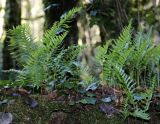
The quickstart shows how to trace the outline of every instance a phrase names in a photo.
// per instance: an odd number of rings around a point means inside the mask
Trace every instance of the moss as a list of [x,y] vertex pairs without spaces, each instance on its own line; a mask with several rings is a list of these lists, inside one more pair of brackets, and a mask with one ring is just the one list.
[[89,111],[81,110],[83,109],[77,110],[79,109],[75,107],[77,106],[68,106],[65,104],[53,102],[48,102],[38,97],[36,97],[36,99],[38,102],[39,103],[37,107],[35,108],[31,108],[23,103],[22,99],[19,97],[15,99],[15,100],[12,104],[0,106],[0,111],[11,112],[13,115],[14,121],[13,119],[13,124],[48,124],[48,121],[52,112],[57,111],[61,111],[66,112],[68,117],[67,120],[66,124],[106,124],[123,124],[123,121],[118,118],[119,117],[112,118],[108,118],[101,112],[100,112],[96,106],[91,106],[91,108]]
[[[92,110],[85,112],[87,111],[82,111],[75,113],[71,115],[70,116],[69,120],[70,124],[78,124],[76,123],[81,124],[114,124],[112,123],[117,124],[123,124],[125,123],[121,120],[120,119],[119,117],[109,118],[108,118],[101,112],[95,107],[96,108],[92,108]],[[73,116],[75,117],[72,117]]]

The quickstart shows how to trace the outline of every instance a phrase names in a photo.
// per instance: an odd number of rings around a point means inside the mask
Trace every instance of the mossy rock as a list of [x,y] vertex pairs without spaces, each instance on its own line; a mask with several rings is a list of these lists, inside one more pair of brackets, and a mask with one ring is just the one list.
[[[61,103],[53,101],[46,101],[39,96],[37,97],[38,96],[34,97],[38,102],[38,106],[34,108],[30,108],[29,106],[25,105],[21,97],[15,98],[13,99],[16,100],[8,105],[4,105],[0,106],[0,111],[3,112],[11,112],[13,115],[13,124],[48,124],[53,114],[57,113],[65,113],[61,115],[64,115],[64,124],[114,124],[123,124],[123,120],[118,117],[111,118],[107,118],[104,113],[100,112],[100,110],[95,106],[91,106],[91,109],[87,111],[86,110],[78,109],[78,107],[74,106],[70,106],[64,103]],[[62,114],[57,114],[57,118],[59,116]],[[63,119],[63,118],[61,119],[62,121]]]

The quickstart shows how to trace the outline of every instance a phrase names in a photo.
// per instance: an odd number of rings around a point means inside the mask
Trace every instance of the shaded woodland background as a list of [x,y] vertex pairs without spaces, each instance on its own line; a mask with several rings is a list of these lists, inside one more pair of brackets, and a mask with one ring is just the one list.
[[1,70],[8,70],[14,68],[18,68],[17,63],[11,56],[9,49],[9,39],[7,31],[18,25],[23,24],[27,24],[31,26],[32,30],[33,37],[36,38],[37,42],[40,40],[43,34],[43,31],[49,29],[56,20],[57,22],[62,15],[66,12],[72,8],[78,6],[82,6],[83,8],[81,14],[76,17],[74,21],[69,25],[72,26],[69,34],[65,40],[64,45],[68,46],[71,44],[85,44],[89,45],[92,49],[88,49],[86,53],[85,52],[86,61],[90,61],[92,56],[93,52],[92,46],[102,44],[109,39],[117,37],[124,26],[128,24],[128,22],[132,19],[134,29],[133,34],[134,36],[134,31],[139,30],[148,31],[151,26],[153,27],[153,39],[155,43],[159,43],[160,39],[160,0],[1,0],[0,3],[0,78],[5,79],[9,78],[8,75],[3,74]]

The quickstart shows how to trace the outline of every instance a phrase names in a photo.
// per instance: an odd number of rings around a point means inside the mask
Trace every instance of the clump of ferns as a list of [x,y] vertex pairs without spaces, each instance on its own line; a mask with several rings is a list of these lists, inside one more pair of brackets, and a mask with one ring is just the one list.
[[118,67],[118,65],[116,65],[115,70],[117,73],[118,80],[120,84],[119,85],[123,90],[125,94],[124,93],[123,109],[121,111],[123,114],[125,118],[131,115],[132,116],[140,118],[145,120],[149,120],[150,118],[148,113],[147,112],[149,108],[151,101],[154,90],[156,80],[155,77],[152,77],[152,80],[150,80],[150,84],[151,86],[144,91],[137,91],[136,86],[136,82],[131,77],[127,75],[123,69]]
[[[75,70],[76,70],[76,66],[74,66],[74,61],[75,61],[78,54],[83,48],[79,46],[71,46],[67,48],[65,48],[61,47],[65,37],[67,36],[69,27],[67,24],[72,21],[73,17],[74,19],[74,14],[78,13],[80,10],[80,8],[74,8],[69,11],[69,12],[65,14],[61,17],[60,21],[54,23],[52,27],[43,34],[42,40],[35,42],[31,35],[31,32],[29,26],[24,25],[18,26],[9,31],[10,32],[10,36],[11,42],[10,46],[13,56],[17,60],[20,65],[22,69],[18,76],[17,80],[17,84],[25,85],[30,84],[34,87],[48,86],[54,88],[57,82],[58,83],[63,83],[63,82],[72,80],[77,78],[78,74]],[[61,30],[61,33],[56,34]],[[68,77],[66,76],[69,75]]]
[[[141,32],[137,33],[135,37],[132,37],[132,34],[131,23],[126,27],[125,27],[117,40],[113,40],[107,43],[103,46],[99,46],[97,49],[96,56],[97,63],[98,61],[101,66],[102,70],[102,72],[100,75],[100,79],[104,82],[111,86],[117,87],[118,86],[122,88],[125,92],[125,97],[123,113],[128,113],[123,115],[131,115],[142,118],[143,119],[149,119],[149,115],[145,112],[148,110],[153,91],[155,85],[159,85],[159,71],[160,49],[160,45],[154,45],[151,40],[151,30],[146,34],[145,34]],[[145,90],[146,93],[142,95],[142,93],[138,93],[138,96],[142,99],[138,102],[134,99],[136,99],[137,89],[142,87],[146,87],[147,90]],[[131,105],[134,109],[134,110],[129,111],[128,107]],[[143,105],[143,107],[140,107],[142,101],[145,101],[146,105]]]
[[[119,38],[111,43],[113,44],[107,43],[103,47],[99,45],[96,56],[97,60],[97,61],[101,63],[102,69],[103,79],[108,80],[108,82],[113,83],[117,81],[113,81],[114,74],[112,70],[113,70],[113,66],[117,64],[124,69],[126,73],[134,79],[136,80],[138,86],[139,85],[144,85],[139,82],[146,82],[149,80],[145,78],[147,77],[151,77],[151,75],[159,74],[158,73],[159,61],[160,57],[159,52],[160,54],[160,45],[155,46],[152,42],[150,36],[151,38],[151,29],[147,34],[143,34],[142,32],[137,33],[136,37],[134,38],[132,37],[131,24],[128,25],[130,26],[125,27],[122,32]],[[107,47],[110,46],[109,48]],[[157,70],[156,72],[154,71]],[[147,73],[150,72],[152,73]]]

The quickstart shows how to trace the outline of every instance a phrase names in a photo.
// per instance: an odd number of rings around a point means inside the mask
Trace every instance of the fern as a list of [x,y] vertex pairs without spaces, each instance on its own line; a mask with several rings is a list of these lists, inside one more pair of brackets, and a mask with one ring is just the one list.
[[[42,40],[38,42],[34,42],[34,41],[31,37],[31,33],[28,27],[23,25],[17,27],[12,30],[10,30],[11,44],[11,49],[14,57],[19,61],[20,61],[23,66],[23,71],[24,73],[19,75],[17,81],[24,85],[29,83],[33,83],[34,86],[38,87],[43,85],[47,85],[46,83],[56,80],[60,78],[62,79],[66,76],[65,73],[66,68],[72,69],[73,64],[70,63],[75,60],[76,56],[77,56],[81,49],[77,46],[73,46],[67,49],[65,49],[59,52],[57,52],[59,49],[64,39],[68,33],[68,28],[69,28],[68,24],[72,19],[74,14],[80,11],[80,8],[73,8],[60,19],[60,21],[55,23],[54,24],[51,29],[47,30],[44,34]],[[63,31],[61,34],[57,34],[58,29],[63,29]],[[68,52],[69,53],[68,56],[66,56]],[[75,50],[72,52],[70,51]]]
[[[150,118],[148,113],[146,112],[148,111],[152,96],[154,87],[159,80],[159,73],[154,70],[159,70],[160,45],[154,46],[154,45],[151,40],[151,30],[146,34],[145,34],[141,32],[137,33],[135,38],[132,38],[131,31],[131,23],[126,27],[125,27],[117,40],[115,40],[114,44],[111,44],[109,48],[106,46],[102,47],[98,47],[99,52],[97,53],[96,57],[97,61],[99,61],[102,67],[102,80],[104,80],[108,84],[112,86],[119,86],[124,90],[125,96],[124,106],[122,110],[123,115],[126,117],[130,115],[144,119],[148,120]],[[137,93],[136,90],[136,86],[141,87],[141,85],[145,85],[148,89],[147,88],[146,93]],[[142,99],[138,101],[135,99],[137,95]],[[152,82],[156,82],[156,83],[150,83]],[[154,81],[152,81],[153,79],[154,77]]]
[[16,59],[17,59],[17,60],[21,66],[25,65],[25,64],[29,57],[36,48],[37,50],[37,47],[35,43],[34,43],[30,32],[32,31],[30,30],[29,26],[25,25],[20,25],[22,26],[16,26],[18,27],[11,29],[13,30],[9,30],[10,37],[11,41],[10,44],[10,48],[12,52],[12,56]]
[[82,63],[75,63],[76,65],[80,70],[81,82],[80,83],[83,87],[87,87],[92,84],[95,83],[97,83],[96,78],[95,80],[95,76],[94,78],[91,73],[91,70],[88,66],[84,65],[80,64]]
[[[50,69],[50,73],[56,77],[57,82],[63,82],[61,81],[62,79],[64,83],[67,79],[65,78],[67,78],[67,74],[69,74],[73,81],[75,79],[72,79],[79,76],[78,73],[79,75],[78,69],[75,65],[74,63],[76,60],[79,53],[83,48],[84,47],[78,46],[71,46],[66,49],[62,49],[60,53],[59,53],[56,58],[55,55],[52,56],[48,65]],[[68,81],[70,80],[71,82],[71,79],[68,79]]]
[[[130,115],[143,119],[148,120],[150,119],[149,114],[147,112],[149,108],[151,101],[152,96],[155,82],[155,80],[153,80],[152,85],[148,90],[144,93],[139,94],[139,97],[143,100],[139,101],[136,101],[136,99],[134,99],[134,95],[136,87],[136,83],[134,83],[133,79],[132,79],[125,73],[123,69],[118,67],[117,65],[115,68],[117,72],[119,72],[121,84],[122,85],[124,90],[125,90],[126,98],[125,98],[126,100],[124,101],[124,105],[122,113],[124,113],[125,117],[129,116]],[[132,113],[130,109],[129,111],[129,105],[134,107],[134,109]]]
[[136,84],[137,83],[134,83],[133,79],[130,78],[132,77],[130,77],[125,73],[123,69],[118,67],[119,66],[115,66],[115,70],[117,71],[120,76],[119,80],[120,80],[124,88],[125,91],[126,89],[126,93],[130,96],[133,97],[133,94],[135,90]]
[[103,60],[106,54],[107,54],[108,48],[111,43],[111,39],[110,41],[106,41],[108,42],[103,46],[98,46],[96,49],[95,60],[96,58],[97,62],[100,62],[102,66],[103,62]]
[[[117,81],[113,78],[111,77],[115,77],[115,74],[113,72],[113,66],[115,66],[117,64],[122,67],[124,67],[126,62],[128,59],[128,58],[133,50],[133,47],[130,48],[131,40],[131,23],[126,27],[125,27],[120,35],[120,37],[114,42],[116,43],[112,45],[110,50],[108,52],[103,59],[103,69],[102,71],[103,75],[103,79],[108,81],[111,82],[115,82]],[[114,81],[111,81],[112,80]],[[112,86],[112,83],[111,84]]]
[[62,42],[56,42],[53,40],[60,37],[57,37],[57,31],[59,30],[63,30],[63,34],[67,35],[65,34],[69,31],[66,30],[70,27],[66,24],[69,23],[71,21],[75,13],[79,12],[81,9],[82,8],[74,8],[71,10],[62,17],[64,18],[61,18],[59,22],[55,22],[52,27],[52,28],[46,31],[43,38],[42,39],[42,40],[45,45],[49,45],[55,43],[56,43],[55,46],[55,48],[57,44],[58,45],[60,43]]
[[126,49],[130,47],[129,46],[131,42],[131,23],[130,21],[129,25],[123,28],[122,32],[118,38],[115,43],[115,45],[113,45],[113,47],[112,52],[118,53],[118,54],[124,50],[122,49]]
[[129,114],[132,115],[132,116],[140,118],[145,120],[149,120],[150,119],[149,114],[142,110],[137,109],[132,113]]

